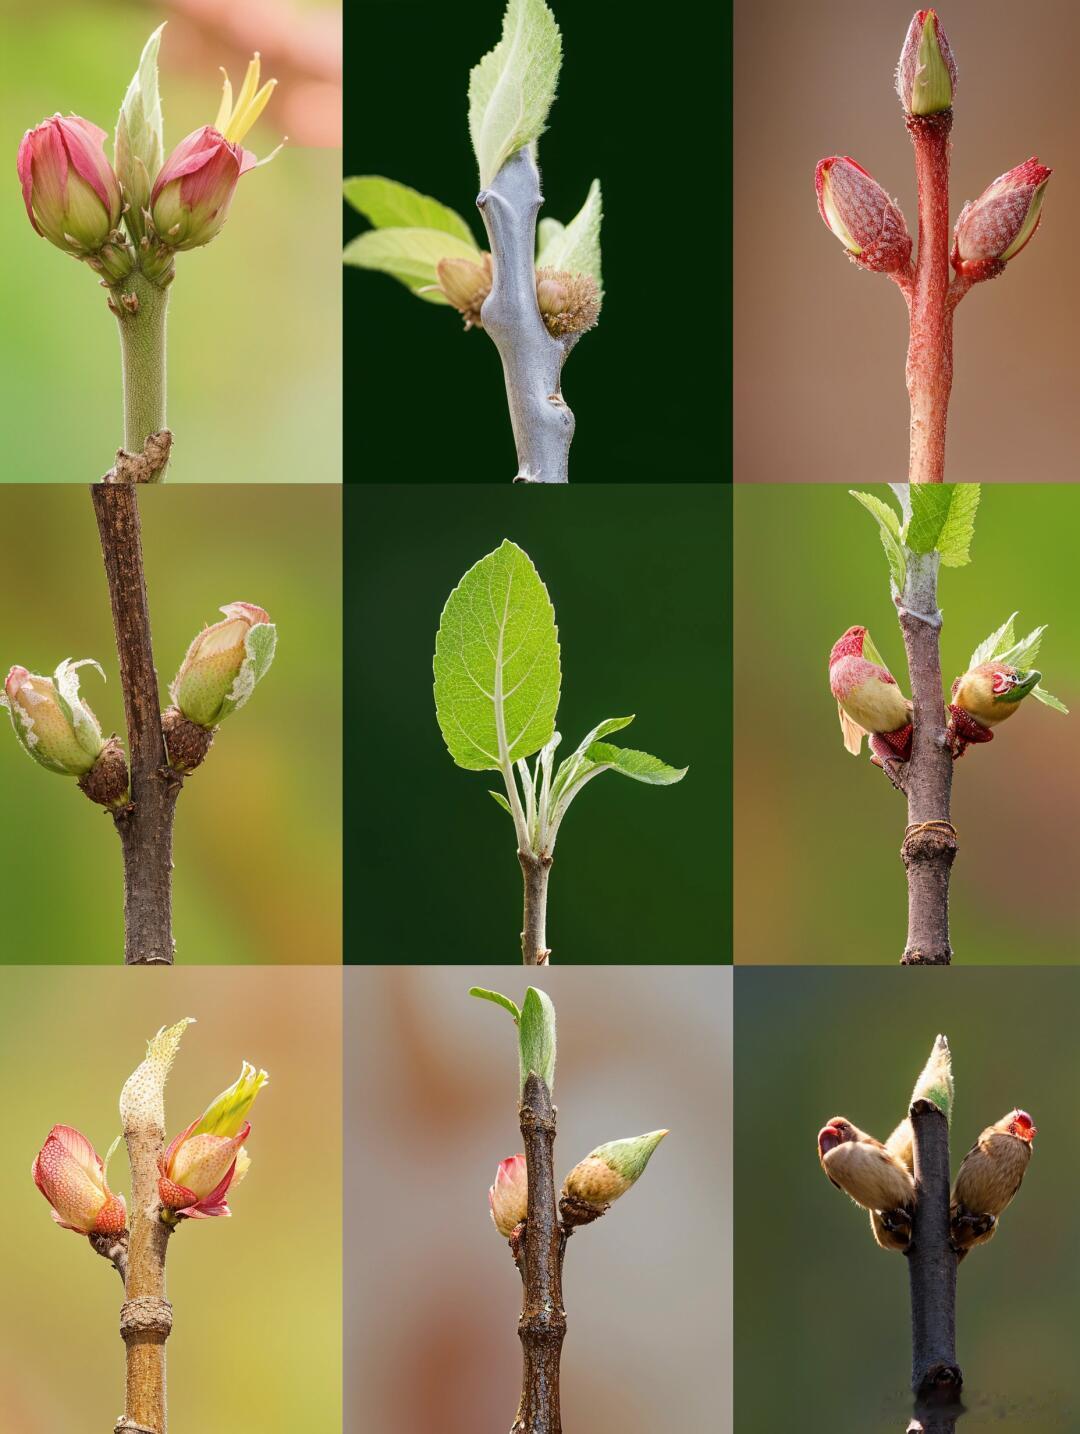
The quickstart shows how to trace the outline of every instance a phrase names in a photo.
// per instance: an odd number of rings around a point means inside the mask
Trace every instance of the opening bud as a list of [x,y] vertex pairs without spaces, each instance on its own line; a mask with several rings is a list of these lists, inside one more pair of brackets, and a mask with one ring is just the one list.
[[37,1187],[49,1202],[53,1219],[62,1227],[84,1235],[95,1234],[117,1235],[126,1229],[126,1208],[123,1198],[112,1194],[107,1184],[104,1163],[86,1137],[72,1127],[56,1125],[32,1164],[32,1176]]
[[461,258],[441,259],[436,266],[438,287],[451,305],[459,311],[465,320],[465,328],[481,327],[480,310],[491,289],[492,281],[492,261],[489,253],[484,253],[479,262]]
[[[613,1141],[596,1148],[569,1173],[564,1182],[561,1197],[564,1202],[577,1202],[600,1213],[630,1189],[644,1171],[654,1151],[668,1131],[658,1130],[640,1136]],[[564,1218],[571,1213],[564,1209]]]
[[191,722],[209,730],[247,701],[251,693],[272,662],[276,645],[276,631],[265,610],[250,603],[234,602],[221,608],[226,620],[207,627],[194,639],[170,688],[170,696],[177,709]]
[[171,1218],[208,1218],[231,1215],[226,1200],[227,1192],[246,1175],[251,1164],[243,1144],[252,1128],[246,1117],[259,1091],[268,1080],[267,1072],[257,1070],[245,1060],[238,1080],[214,1100],[201,1117],[174,1140],[160,1159],[159,1199]]
[[958,273],[977,280],[993,277],[1026,246],[1038,228],[1045,190],[1052,171],[1034,157],[997,178],[978,199],[965,205],[955,228],[952,262]]
[[518,1225],[526,1219],[528,1190],[526,1160],[523,1153],[501,1160],[498,1167],[495,1182],[489,1190],[489,1201],[491,1218],[500,1235],[508,1239]]
[[857,263],[872,271],[890,273],[906,268],[910,260],[912,241],[902,212],[876,180],[850,157],[832,156],[819,161],[814,175],[819,211],[824,222]]
[[537,286],[537,303],[546,327],[553,337],[578,335],[597,325],[600,309],[600,293],[595,279],[588,274],[567,272],[548,268],[536,270]]
[[24,750],[48,771],[81,778],[91,771],[106,745],[98,722],[89,706],[80,699],[78,669],[89,664],[104,677],[101,667],[89,658],[77,662],[63,661],[51,678],[31,673],[24,667],[14,666],[9,670],[0,704],[8,708],[13,728]]
[[81,117],[56,115],[24,134],[17,156],[17,169],[28,217],[37,233],[77,259],[96,255],[118,228],[123,204],[119,182],[103,151],[106,132]]
[[896,86],[901,103],[908,115],[925,116],[946,111],[952,107],[957,78],[957,68],[949,42],[934,9],[916,11],[908,30],[897,67]]

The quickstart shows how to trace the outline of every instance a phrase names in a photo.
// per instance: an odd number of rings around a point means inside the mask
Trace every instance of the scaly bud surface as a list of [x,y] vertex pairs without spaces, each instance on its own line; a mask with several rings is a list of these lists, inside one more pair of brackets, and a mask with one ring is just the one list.
[[997,178],[978,199],[965,205],[955,228],[952,262],[957,272],[976,281],[993,277],[1027,245],[1039,226],[1045,189],[1052,171],[1034,157]]
[[902,212],[876,180],[850,157],[833,156],[821,160],[816,167],[815,182],[819,211],[825,224],[842,243],[856,262],[871,271],[891,273],[904,269],[910,262],[912,241]]
[[596,1148],[569,1173],[563,1184],[562,1195],[597,1208],[605,1207],[626,1193],[643,1173],[654,1151],[668,1131],[658,1130],[640,1136],[613,1141]]
[[226,620],[207,627],[194,639],[170,688],[170,694],[174,704],[189,721],[208,729],[214,727],[228,712],[223,710],[228,702],[230,711],[242,704],[260,674],[255,674],[251,640],[253,630],[269,626],[266,610],[245,602],[234,602],[221,608]]
[[508,1239],[518,1224],[525,1220],[527,1212],[527,1168],[524,1154],[518,1154],[501,1161],[498,1167],[495,1182],[489,1190],[489,1202],[491,1218],[500,1235]]
[[103,151],[106,132],[81,117],[56,115],[25,133],[18,152],[17,169],[28,216],[36,232],[78,259],[98,254],[121,221],[122,200],[119,182]]
[[896,87],[902,106],[909,115],[924,116],[946,111],[952,108],[957,79],[957,68],[949,42],[934,9],[916,11],[908,30],[897,67]]
[[243,1178],[251,1164],[243,1145],[252,1129],[246,1117],[259,1091],[269,1078],[265,1071],[258,1071],[245,1061],[237,1081],[214,1100],[204,1113],[173,1141],[159,1161],[159,1196],[162,1206],[176,1218],[211,1218],[231,1214],[225,1199],[229,1189]]
[[584,333],[597,324],[600,310],[600,293],[595,279],[590,275],[557,270],[550,268],[542,268],[536,271],[538,308],[549,333],[556,338]]
[[126,1227],[126,1210],[123,1198],[112,1194],[106,1182],[103,1162],[85,1136],[71,1127],[56,1125],[32,1165],[32,1176],[37,1187],[49,1202],[53,1219],[63,1228],[85,1235],[96,1233],[111,1235],[120,1234]]

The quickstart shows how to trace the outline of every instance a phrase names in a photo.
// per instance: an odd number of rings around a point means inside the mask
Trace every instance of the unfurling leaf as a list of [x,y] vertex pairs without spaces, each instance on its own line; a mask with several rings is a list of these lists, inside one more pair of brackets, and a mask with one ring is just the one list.
[[850,494],[875,518],[879,526],[880,537],[888,561],[893,584],[898,592],[903,592],[906,575],[906,559],[900,535],[900,522],[896,513],[887,503],[871,494],[849,489]]
[[469,990],[470,996],[489,1001],[500,1006],[509,1012],[517,1024],[520,1020],[521,1011],[511,999],[502,994],[486,988],[474,987]]
[[509,0],[504,17],[501,41],[471,70],[469,92],[469,130],[479,169],[481,187],[488,187],[504,163],[518,150],[535,142],[543,131],[555,93],[562,58],[561,35],[552,13],[543,0]]
[[944,1035],[938,1035],[926,1064],[916,1082],[911,1099],[911,1105],[920,1100],[926,1100],[934,1105],[951,1121],[954,1087],[951,1063],[951,1054],[947,1039]]
[[905,544],[911,552],[922,554],[938,551],[943,567],[959,567],[969,563],[975,516],[982,490],[978,484],[912,484],[911,489],[911,518],[903,535]]
[[150,35],[143,50],[138,67],[129,85],[120,110],[115,134],[114,167],[128,205],[127,221],[135,236],[141,237],[144,227],[142,212],[148,205],[152,186],[162,165],[164,156],[163,120],[158,82],[157,58],[164,23]]
[[446,296],[438,289],[437,265],[444,259],[467,259],[475,262],[479,252],[474,244],[438,228],[379,228],[359,235],[345,247],[343,261],[361,268],[387,273],[401,282],[420,298],[432,303],[447,304]]
[[556,1058],[556,1023],[554,1006],[549,996],[539,988],[529,987],[521,1009],[519,1025],[520,1086],[522,1093],[530,1073],[534,1073],[546,1083],[549,1093],[553,1093]]
[[599,180],[594,180],[582,208],[568,226],[564,226],[553,220],[542,220],[539,231],[539,249],[535,267],[573,273],[585,273],[596,282],[599,300],[603,297],[601,268],[600,231],[602,216],[602,200]]
[[450,234],[477,249],[472,234],[464,218],[441,202],[399,182],[380,176],[357,176],[344,180],[344,198],[376,228],[430,229]]

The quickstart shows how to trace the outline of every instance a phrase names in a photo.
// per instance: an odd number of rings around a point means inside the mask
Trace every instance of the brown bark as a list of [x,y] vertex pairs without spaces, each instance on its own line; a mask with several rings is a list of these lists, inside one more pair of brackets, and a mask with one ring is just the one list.
[[957,1259],[950,1240],[949,1196],[950,1188],[949,1126],[945,1115],[929,1100],[916,1100],[911,1107],[916,1197],[912,1225],[912,1241],[906,1253],[910,1283],[912,1326],[912,1388],[920,1397],[957,1395],[964,1379],[956,1360],[955,1306]]
[[165,1296],[165,1261],[171,1229],[162,1222],[158,1192],[159,1158],[163,1149],[165,1132],[155,1119],[142,1115],[137,1123],[125,1124],[124,1132],[131,1172],[131,1223],[125,1303],[121,1311],[121,1331],[127,1354],[125,1421],[116,1426],[121,1429],[146,1429],[155,1434],[167,1434],[166,1370],[165,1343],[171,1330],[172,1310]]
[[553,1169],[553,1150],[556,1128],[555,1113],[546,1083],[535,1074],[528,1075],[519,1110],[528,1179],[528,1201],[524,1243],[523,1302],[518,1328],[523,1351],[522,1399],[510,1434],[561,1434],[560,1391],[560,1359],[566,1324],[562,1293],[562,1270],[567,1234],[558,1220]]
[[172,831],[175,803],[181,782],[179,776],[168,769],[162,729],[141,543],[141,532],[136,489],[130,485],[103,482],[91,488],[108,581],[124,698],[130,762],[131,804],[114,814],[124,860],[125,964],[172,964],[174,957],[171,918]]
[[551,856],[538,856],[533,853],[519,850],[518,854],[524,881],[524,914],[521,940],[523,963],[528,966],[548,964],[551,953],[546,943],[546,913],[548,886],[552,860]]

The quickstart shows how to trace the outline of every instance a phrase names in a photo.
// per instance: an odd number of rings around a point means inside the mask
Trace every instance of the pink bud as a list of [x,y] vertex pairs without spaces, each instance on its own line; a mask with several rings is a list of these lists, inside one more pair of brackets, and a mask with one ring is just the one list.
[[509,1238],[516,1226],[526,1219],[528,1190],[526,1160],[523,1153],[505,1159],[499,1163],[494,1185],[489,1189],[489,1201],[491,1218],[501,1236]]
[[79,257],[98,251],[121,220],[122,200],[119,182],[104,153],[105,131],[79,117],[55,115],[24,135],[18,151],[17,168],[27,212],[34,229],[60,248]]
[[912,244],[902,212],[873,177],[850,157],[832,156],[817,163],[815,185],[822,219],[858,263],[876,272],[893,272],[904,268],[909,262]]
[[175,1139],[160,1160],[159,1197],[163,1206],[179,1217],[204,1218],[231,1215],[225,1199],[230,1187],[246,1173],[248,1162],[242,1147],[250,1132],[250,1123],[245,1121],[235,1135],[227,1137],[206,1133],[193,1133],[203,1118],[199,1118]]
[[909,27],[897,67],[896,88],[905,111],[910,115],[921,116],[944,112],[952,107],[957,80],[957,68],[950,44],[934,9],[917,10]]
[[977,200],[964,206],[955,229],[952,262],[958,273],[976,279],[992,277],[1029,242],[1039,225],[1044,192],[1052,171],[1033,157],[996,179]]
[[151,208],[154,225],[161,240],[172,249],[187,250],[207,244],[223,227],[240,176],[257,164],[255,156],[238,145],[228,141],[213,126],[206,126],[182,140],[165,162],[155,181],[151,196]]
[[80,1132],[70,1127],[57,1125],[52,1130],[32,1166],[32,1176],[38,1188],[50,1203],[53,1219],[64,1228],[86,1235],[93,1233],[119,1235],[126,1227],[126,1210],[123,1198],[112,1194],[106,1182],[103,1163],[91,1144]]

